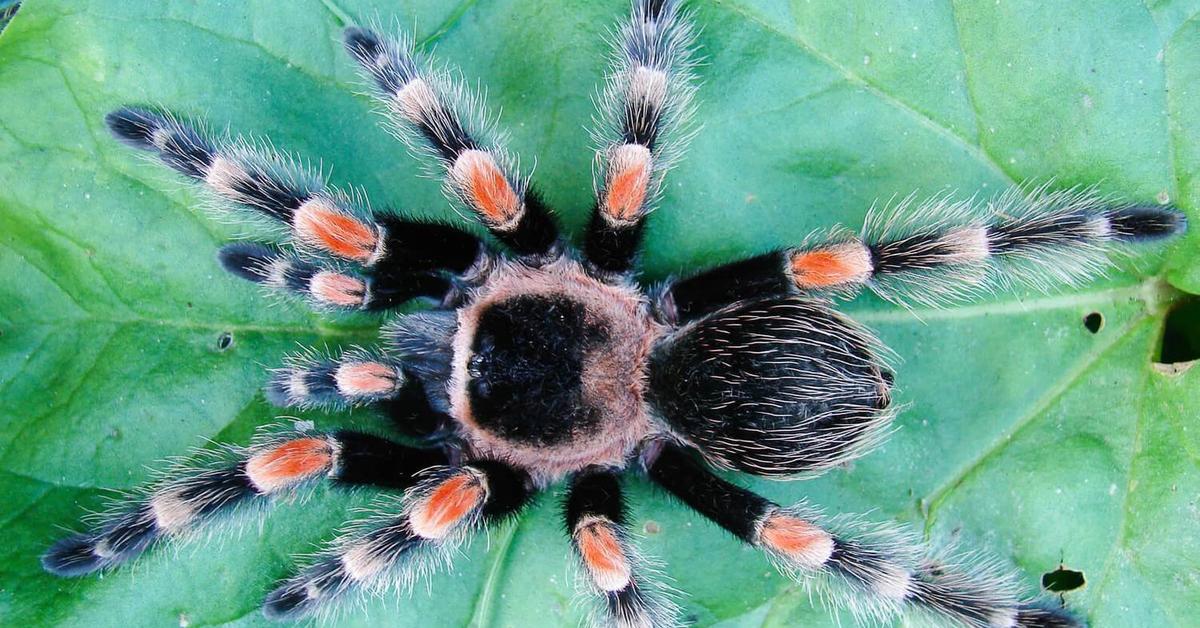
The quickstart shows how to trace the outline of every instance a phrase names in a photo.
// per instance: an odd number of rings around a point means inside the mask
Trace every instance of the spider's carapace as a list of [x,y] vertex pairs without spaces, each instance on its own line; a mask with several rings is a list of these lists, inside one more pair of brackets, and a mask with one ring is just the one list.
[[474,452],[508,461],[525,469],[543,484],[591,466],[624,467],[640,443],[654,431],[644,397],[650,350],[665,328],[652,317],[649,299],[629,284],[601,281],[568,256],[535,267],[502,261],[459,310],[450,383],[451,413]]

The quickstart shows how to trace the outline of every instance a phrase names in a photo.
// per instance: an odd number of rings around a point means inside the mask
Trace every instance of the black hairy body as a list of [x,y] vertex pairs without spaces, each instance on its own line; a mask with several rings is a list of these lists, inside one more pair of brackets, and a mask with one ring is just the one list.
[[890,375],[883,371],[866,338],[844,320],[816,304],[793,299],[774,299],[734,305],[695,322],[666,338],[652,357],[650,393],[657,411],[698,446],[718,453],[724,465],[753,473],[785,476],[823,469],[866,445],[861,440],[878,437],[879,420],[890,403]]
[[[480,428],[506,440],[538,446],[554,446],[594,436],[601,428],[603,406],[584,395],[583,384],[586,354],[607,340],[608,332],[601,326],[588,324],[583,305],[568,298],[549,296],[519,296],[491,306],[481,314],[468,361],[468,397],[472,413]],[[554,421],[538,421],[540,416],[554,416]]]
[[[716,475],[713,467],[782,480],[813,476],[868,454],[891,430],[893,375],[874,336],[834,309],[835,299],[867,289],[893,302],[945,306],[997,288],[1082,283],[1102,272],[1113,251],[1177,235],[1187,223],[1174,208],[1111,202],[1090,189],[1015,188],[983,204],[942,199],[872,213],[858,235],[843,231],[658,284],[645,284],[636,270],[645,221],[660,200],[663,181],[687,137],[695,82],[690,25],[677,0],[633,0],[631,19],[616,33],[612,68],[601,91],[596,129],[596,198],[581,251],[572,249],[546,206],[466,89],[402,39],[392,41],[364,28],[347,28],[344,42],[398,135],[443,178],[448,197],[477,217],[491,235],[484,240],[456,227],[372,210],[361,197],[329,186],[322,175],[264,145],[215,135],[158,109],[124,106],[105,119],[116,138],[204,186],[219,207],[287,232],[282,242],[230,244],[219,251],[219,263],[232,274],[324,309],[385,312],[380,346],[324,355],[312,350],[292,357],[270,375],[265,395],[279,407],[376,407],[419,446],[354,431],[263,431],[249,447],[229,447],[168,470],[159,481],[116,503],[91,529],[58,541],[42,558],[47,571],[75,577],[122,564],[163,541],[180,538],[233,510],[296,493],[319,481],[399,492],[266,596],[262,609],[271,618],[288,620],[326,611],[355,591],[410,587],[480,528],[520,512],[539,491],[565,483],[563,518],[595,624],[640,627],[680,625],[679,611],[638,552],[629,530],[621,477],[635,472],[772,560],[782,570],[864,621],[887,622],[902,613],[921,614],[950,625],[996,628],[1078,626],[1082,622],[1059,604],[1024,594],[1018,577],[984,559],[960,559],[931,550],[911,533],[846,517],[828,517],[804,503],[784,507]],[[414,299],[428,304],[425,311],[394,311]]]

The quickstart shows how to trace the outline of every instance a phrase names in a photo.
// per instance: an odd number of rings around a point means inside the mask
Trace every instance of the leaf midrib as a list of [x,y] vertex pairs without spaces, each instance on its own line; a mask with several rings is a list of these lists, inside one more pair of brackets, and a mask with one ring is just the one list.
[[493,557],[475,598],[475,605],[468,625],[477,628],[486,628],[491,625],[500,582],[512,557],[511,549],[518,532],[524,526],[525,516],[520,516],[507,523],[501,534],[500,541],[493,553]]

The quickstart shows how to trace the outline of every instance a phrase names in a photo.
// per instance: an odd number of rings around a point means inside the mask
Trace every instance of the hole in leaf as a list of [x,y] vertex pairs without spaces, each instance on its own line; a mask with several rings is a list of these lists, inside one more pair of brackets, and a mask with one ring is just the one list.
[[1190,298],[1175,305],[1167,312],[1159,354],[1157,362],[1165,364],[1183,363],[1200,359],[1200,298]]
[[1086,329],[1093,334],[1098,333],[1103,328],[1105,321],[1104,316],[1099,312],[1091,312],[1085,316],[1083,321]]
[[231,333],[227,332],[223,332],[218,336],[217,343],[217,347],[219,351],[224,351],[232,347],[234,341]]
[[1053,592],[1065,592],[1078,589],[1083,586],[1086,582],[1083,572],[1068,569],[1064,566],[1060,566],[1059,568],[1051,572],[1044,573],[1042,579],[1042,587],[1047,590]]
[[1174,377],[1184,374],[1196,365],[1197,361],[1193,361],[1165,364],[1156,362],[1152,364],[1154,370],[1168,377]]

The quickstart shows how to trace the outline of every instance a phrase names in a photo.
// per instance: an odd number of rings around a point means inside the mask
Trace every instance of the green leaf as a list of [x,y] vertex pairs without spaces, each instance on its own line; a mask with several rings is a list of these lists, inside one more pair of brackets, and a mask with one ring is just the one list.
[[[347,20],[396,20],[486,85],[519,154],[538,158],[537,180],[574,234],[579,234],[590,203],[589,98],[602,75],[603,34],[628,9],[625,1],[500,0],[451,6],[438,0],[189,3],[28,0],[0,37],[0,377],[0,617],[11,625],[261,625],[258,605],[266,590],[371,495],[320,491],[305,503],[281,505],[242,533],[152,553],[134,565],[99,577],[60,581],[41,572],[37,555],[109,490],[132,487],[148,478],[148,466],[210,440],[245,442],[257,424],[276,420],[259,391],[265,371],[298,343],[339,345],[372,340],[375,325],[367,319],[324,320],[293,304],[268,307],[254,288],[221,275],[213,251],[236,232],[199,211],[195,192],[108,138],[101,116],[120,104],[150,102],[272,138],[276,145],[333,166],[336,183],[361,185],[378,205],[453,218],[435,183],[379,128],[337,40]],[[1177,202],[1200,225],[1200,0],[805,2],[728,0],[694,3],[705,57],[698,118],[704,125],[650,224],[646,268],[655,280],[799,240],[816,227],[859,224],[873,202],[916,191],[990,194],[1026,180],[1092,185],[1133,200]],[[868,511],[918,527],[933,541],[982,548],[1021,570],[1029,590],[1060,564],[1084,574],[1086,586],[1062,595],[1096,625],[1188,625],[1200,610],[1200,542],[1197,529],[1200,369],[1155,364],[1166,327],[1195,341],[1195,317],[1168,316],[1200,291],[1200,235],[1194,232],[1165,251],[1149,251],[1083,290],[1047,296],[1011,294],[950,310],[907,312],[866,297],[846,306],[904,358],[897,376],[906,410],[891,441],[852,467],[806,483],[745,482],[783,504],[806,497],[834,512]],[[569,550],[550,494],[518,521],[495,530],[425,588],[342,614],[338,624],[525,626],[576,624]],[[661,558],[698,626],[830,624],[799,586],[775,574],[761,555],[633,479],[634,520],[646,553]],[[376,416],[310,416],[319,423],[377,425]],[[1105,321],[1095,334],[1082,323],[1094,311]]]

